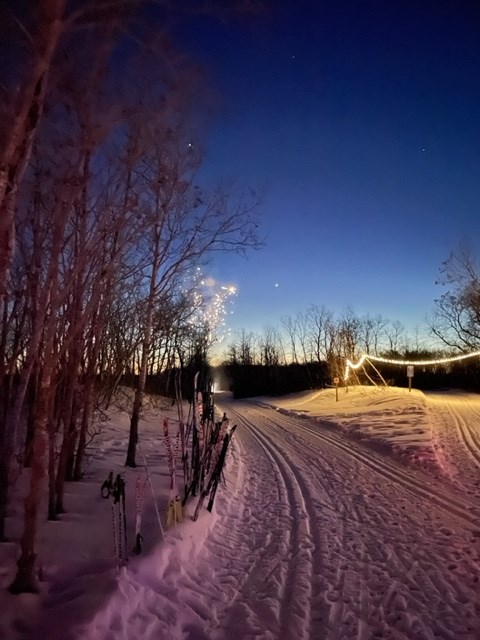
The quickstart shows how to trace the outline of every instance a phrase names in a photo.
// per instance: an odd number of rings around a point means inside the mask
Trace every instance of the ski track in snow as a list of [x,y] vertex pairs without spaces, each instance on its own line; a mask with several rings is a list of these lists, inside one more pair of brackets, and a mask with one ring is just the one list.
[[[276,607],[278,611],[270,630],[275,638],[288,637],[296,637],[300,640],[308,637],[309,613],[312,584],[312,551],[314,546],[310,529],[311,516],[308,492],[302,482],[302,477],[276,447],[267,439],[250,427],[247,427],[260,445],[271,467],[270,472],[262,481],[273,486],[277,485],[279,502],[284,504],[283,510],[289,512],[283,517],[274,519],[281,511],[271,502],[261,508],[264,518],[263,526],[269,531],[270,535],[274,535],[273,525],[275,525],[276,534],[284,549],[283,557],[277,554],[273,556],[275,564],[268,575],[272,575],[283,559],[284,564],[277,590]],[[265,501],[265,493],[261,492],[257,498],[256,503]],[[272,483],[271,471],[273,471],[276,482]],[[262,555],[268,556],[268,549],[264,549]],[[257,598],[254,591],[254,606]],[[266,508],[271,511],[272,518]]]
[[311,606],[309,610],[310,628],[300,625],[289,635],[275,637],[344,638],[402,638],[406,640],[426,638],[480,638],[478,587],[479,556],[477,530],[479,519],[471,503],[418,473],[413,478],[413,472],[324,430],[315,423],[264,409],[259,410],[247,405],[242,411],[228,407],[229,412],[275,452],[291,470],[303,492],[310,536],[315,544],[309,555],[313,565],[304,574],[312,573]]
[[476,502],[480,506],[480,411],[478,403],[478,396],[463,393],[457,397],[455,394],[427,393],[429,409],[434,417],[433,423],[439,430],[438,438],[442,451],[449,474],[453,477],[454,484],[467,494],[476,497]]

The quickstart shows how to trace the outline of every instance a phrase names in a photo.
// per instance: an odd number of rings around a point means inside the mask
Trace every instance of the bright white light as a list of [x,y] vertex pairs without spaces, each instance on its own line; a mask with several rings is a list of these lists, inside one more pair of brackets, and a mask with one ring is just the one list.
[[193,304],[195,311],[190,320],[190,324],[194,327],[207,329],[209,334],[209,341],[214,342],[222,342],[225,338],[226,317],[229,312],[228,306],[233,303],[233,299],[237,293],[237,288],[233,285],[223,285],[209,277],[205,277],[197,281],[197,285],[193,291]]
[[401,365],[412,365],[425,366],[441,364],[446,364],[451,362],[460,361],[469,358],[480,356],[480,350],[469,354],[464,354],[447,358],[443,358],[431,360],[420,360],[416,361],[412,360],[403,360],[384,358],[367,354],[363,354],[358,361],[354,363],[348,359],[346,361],[346,367],[344,377],[345,381],[348,380],[350,369],[355,370],[362,366],[365,361],[371,360],[388,364]]

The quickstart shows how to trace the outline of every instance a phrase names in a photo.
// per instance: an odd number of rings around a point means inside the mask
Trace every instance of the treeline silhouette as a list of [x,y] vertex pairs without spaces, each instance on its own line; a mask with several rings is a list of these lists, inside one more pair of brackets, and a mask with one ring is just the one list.
[[[334,385],[334,379],[327,362],[317,362],[304,364],[295,363],[283,365],[237,364],[226,364],[213,370],[213,378],[219,380],[221,388],[232,392],[234,398],[243,398],[263,395],[278,396],[310,389],[320,389]],[[442,365],[414,366],[414,376],[412,380],[412,387],[420,390],[461,389],[480,393],[480,361],[476,359]],[[350,377],[349,384],[375,384],[408,388],[407,366],[375,363],[376,372],[366,365],[366,372],[358,371]],[[344,386],[344,379],[340,376],[339,386]]]
[[263,395],[278,396],[308,389],[320,389],[325,387],[329,380],[328,366],[326,362],[316,362],[318,363],[300,364],[294,363],[285,365],[237,364],[228,364],[216,370],[220,379],[225,378],[228,386],[228,390],[232,391],[234,398],[243,398]]
[[[214,382],[219,389],[231,391],[235,399],[265,395],[272,396],[279,396],[311,389],[322,389],[335,384],[326,362],[269,365],[230,363],[215,367],[209,366],[205,363],[197,367],[191,364],[183,369],[172,369],[147,377],[146,389],[148,393],[175,398],[175,378],[179,375],[182,397],[191,403],[195,375],[198,371],[197,390],[204,391]],[[473,360],[441,365],[415,366],[412,387],[420,390],[457,389],[480,392],[480,362]],[[366,365],[366,371],[358,371],[350,375],[349,384],[384,385],[408,388],[408,382],[406,366],[375,363],[376,372]],[[128,386],[134,386],[136,376],[125,375],[121,382]],[[339,386],[345,386],[341,376]]]
[[[419,366],[414,366],[414,376],[412,380],[412,387],[422,390],[449,389],[461,389],[471,391],[480,392],[480,363],[476,360],[452,363],[447,366],[442,365],[434,366],[431,365],[423,367]],[[386,364],[382,364],[380,368],[376,365],[385,381],[391,386],[408,387],[408,381],[406,367],[402,367]],[[359,378],[361,382],[364,382],[364,377],[360,373]]]

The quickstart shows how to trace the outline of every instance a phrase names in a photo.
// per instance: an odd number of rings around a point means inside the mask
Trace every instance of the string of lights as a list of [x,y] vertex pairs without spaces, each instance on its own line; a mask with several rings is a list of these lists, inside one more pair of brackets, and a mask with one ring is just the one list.
[[412,360],[385,358],[368,354],[362,354],[359,360],[355,363],[348,359],[346,361],[346,365],[344,379],[346,381],[348,380],[350,371],[351,369],[355,370],[361,367],[365,362],[370,360],[387,364],[410,366],[410,365],[423,366],[446,364],[474,357],[480,357],[480,351],[476,351],[468,354],[463,354],[456,356],[427,360]]
[[229,307],[238,293],[235,286],[222,284],[211,277],[203,277],[201,270],[198,267],[194,276],[195,286],[192,292],[192,303],[195,310],[190,319],[190,323],[192,327],[204,329],[208,331],[208,338],[210,342],[222,342],[228,330],[226,319]]

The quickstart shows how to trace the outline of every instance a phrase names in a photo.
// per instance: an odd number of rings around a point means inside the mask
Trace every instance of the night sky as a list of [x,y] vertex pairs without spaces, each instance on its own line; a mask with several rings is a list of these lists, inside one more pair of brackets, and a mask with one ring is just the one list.
[[271,3],[260,16],[225,22],[205,17],[183,22],[178,35],[183,48],[203,67],[222,100],[205,143],[205,161],[200,178],[208,183],[224,178],[262,189],[264,196],[261,230],[267,246],[243,259],[228,255],[216,260],[208,272],[219,280],[237,285],[239,292],[230,321],[231,328],[261,331],[267,325],[279,325],[281,317],[303,311],[311,304],[323,305],[339,314],[349,306],[360,316],[367,313],[401,321],[409,329],[422,324],[443,289],[435,284],[441,263],[462,242],[468,241],[475,250],[479,250],[480,142],[480,5],[475,2],[451,1],[299,1]]

